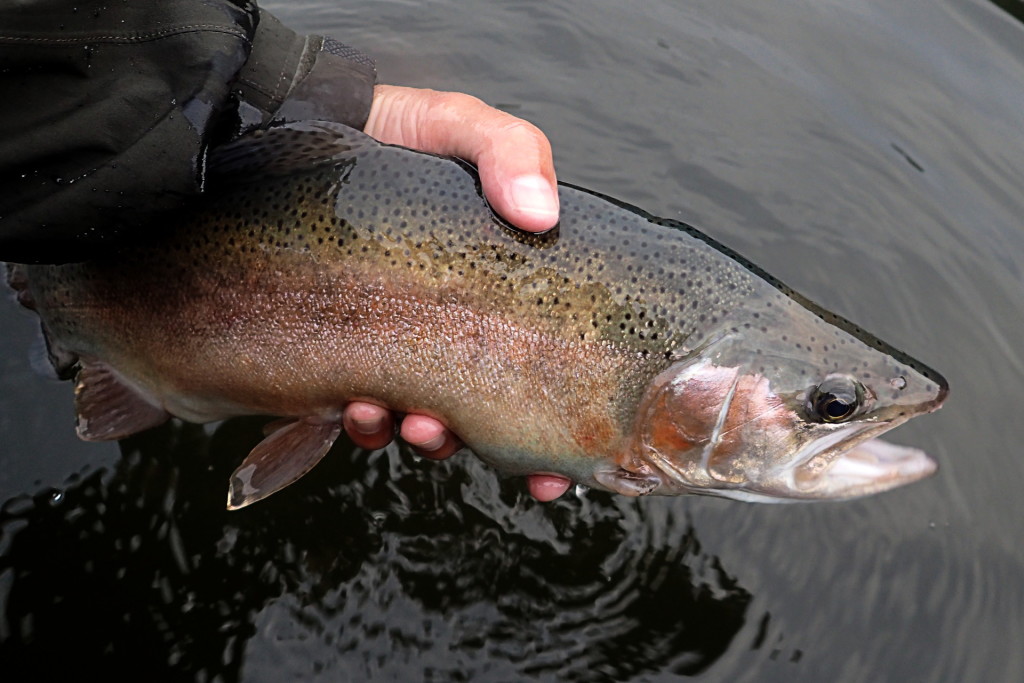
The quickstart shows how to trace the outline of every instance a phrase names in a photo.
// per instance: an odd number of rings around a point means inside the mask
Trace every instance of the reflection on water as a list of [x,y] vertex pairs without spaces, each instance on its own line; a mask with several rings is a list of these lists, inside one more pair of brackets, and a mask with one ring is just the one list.
[[[645,671],[699,672],[724,651],[745,619],[750,596],[713,558],[704,554],[681,507],[653,527],[635,502],[608,496],[570,497],[549,507],[533,503],[478,465],[418,463],[392,449],[372,454],[338,447],[313,474],[277,496],[238,513],[224,510],[225,486],[233,466],[261,436],[259,420],[239,419],[222,424],[211,437],[194,425],[172,424],[122,442],[123,456],[113,471],[94,473],[64,489],[8,500],[0,514],[5,549],[0,570],[10,583],[0,660],[47,677],[85,670],[236,680],[242,673],[248,641],[256,635],[293,652],[317,643],[307,655],[315,661],[324,641],[340,653],[357,649],[362,656],[345,664],[355,677],[428,671],[440,680],[473,679],[482,659],[501,662],[508,674],[550,674],[564,680],[623,679]],[[62,657],[54,658],[53,643],[62,643]],[[392,613],[399,605],[404,618],[396,623]]]

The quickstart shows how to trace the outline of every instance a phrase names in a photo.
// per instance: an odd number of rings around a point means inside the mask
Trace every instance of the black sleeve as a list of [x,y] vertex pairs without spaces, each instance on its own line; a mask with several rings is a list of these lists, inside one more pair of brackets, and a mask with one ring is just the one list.
[[0,261],[53,262],[85,259],[152,226],[159,214],[179,208],[202,191],[205,158],[209,149],[253,128],[284,120],[318,117],[362,128],[368,115],[375,75],[371,60],[331,39],[297,35],[246,0],[128,0],[120,4],[88,0],[32,0],[11,6],[0,2],[0,191]]

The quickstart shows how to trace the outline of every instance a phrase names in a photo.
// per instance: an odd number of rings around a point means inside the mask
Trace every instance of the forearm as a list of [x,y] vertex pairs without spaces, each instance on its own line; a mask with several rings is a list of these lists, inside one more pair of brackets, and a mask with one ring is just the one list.
[[82,259],[114,241],[133,237],[154,223],[153,215],[180,207],[201,192],[206,150],[250,129],[281,119],[322,118],[361,127],[368,116],[375,73],[371,61],[331,40],[297,35],[268,15],[227,2],[197,2],[193,0],[138,0],[109,7],[102,3],[40,0],[0,11],[0,178],[0,259],[16,261],[56,261]]

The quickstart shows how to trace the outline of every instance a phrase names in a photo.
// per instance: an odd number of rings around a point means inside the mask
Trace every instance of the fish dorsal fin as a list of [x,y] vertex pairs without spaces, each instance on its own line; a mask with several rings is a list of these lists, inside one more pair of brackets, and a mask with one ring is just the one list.
[[300,478],[314,467],[329,450],[343,428],[337,422],[314,422],[310,420],[298,420],[277,429],[254,448],[230,477],[227,509],[237,510],[260,500],[286,487]]
[[75,405],[77,420],[77,434],[85,441],[103,441],[120,439],[159,425],[169,419],[170,415],[162,407],[155,405],[144,397],[135,389],[124,383],[110,367],[102,363],[83,363],[77,375],[75,391]]
[[292,175],[297,172],[306,172],[322,166],[350,163],[359,152],[380,145],[377,141],[361,132],[337,123],[314,121],[307,121],[288,124],[264,130],[254,131],[232,142],[216,148],[210,154],[207,164],[207,178],[211,187],[253,183],[275,177]]

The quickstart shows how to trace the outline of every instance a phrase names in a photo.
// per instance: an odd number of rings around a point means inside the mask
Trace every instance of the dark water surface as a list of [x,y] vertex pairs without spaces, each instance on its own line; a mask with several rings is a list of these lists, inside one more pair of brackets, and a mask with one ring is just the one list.
[[939,475],[911,487],[857,502],[766,507],[701,498],[632,500],[593,492],[541,506],[524,496],[521,482],[501,480],[470,456],[435,465],[394,449],[370,454],[343,445],[299,485],[240,513],[223,510],[227,476],[259,437],[259,420],[239,420],[207,428],[175,423],[117,444],[83,444],[73,436],[70,386],[41,379],[29,364],[35,322],[6,299],[0,306],[0,675],[6,681],[98,673],[141,680],[671,680],[688,676],[717,681],[1024,681],[1024,423],[1017,411],[1024,388],[1024,284],[1024,36],[1018,4],[966,0],[881,2],[532,0],[516,2],[308,2],[264,3],[300,30],[330,32],[375,54],[383,81],[468,91],[539,124],[553,139],[561,178],[701,227],[800,290],[944,372],[953,387],[946,409],[900,428],[892,440],[922,447],[940,460]]

